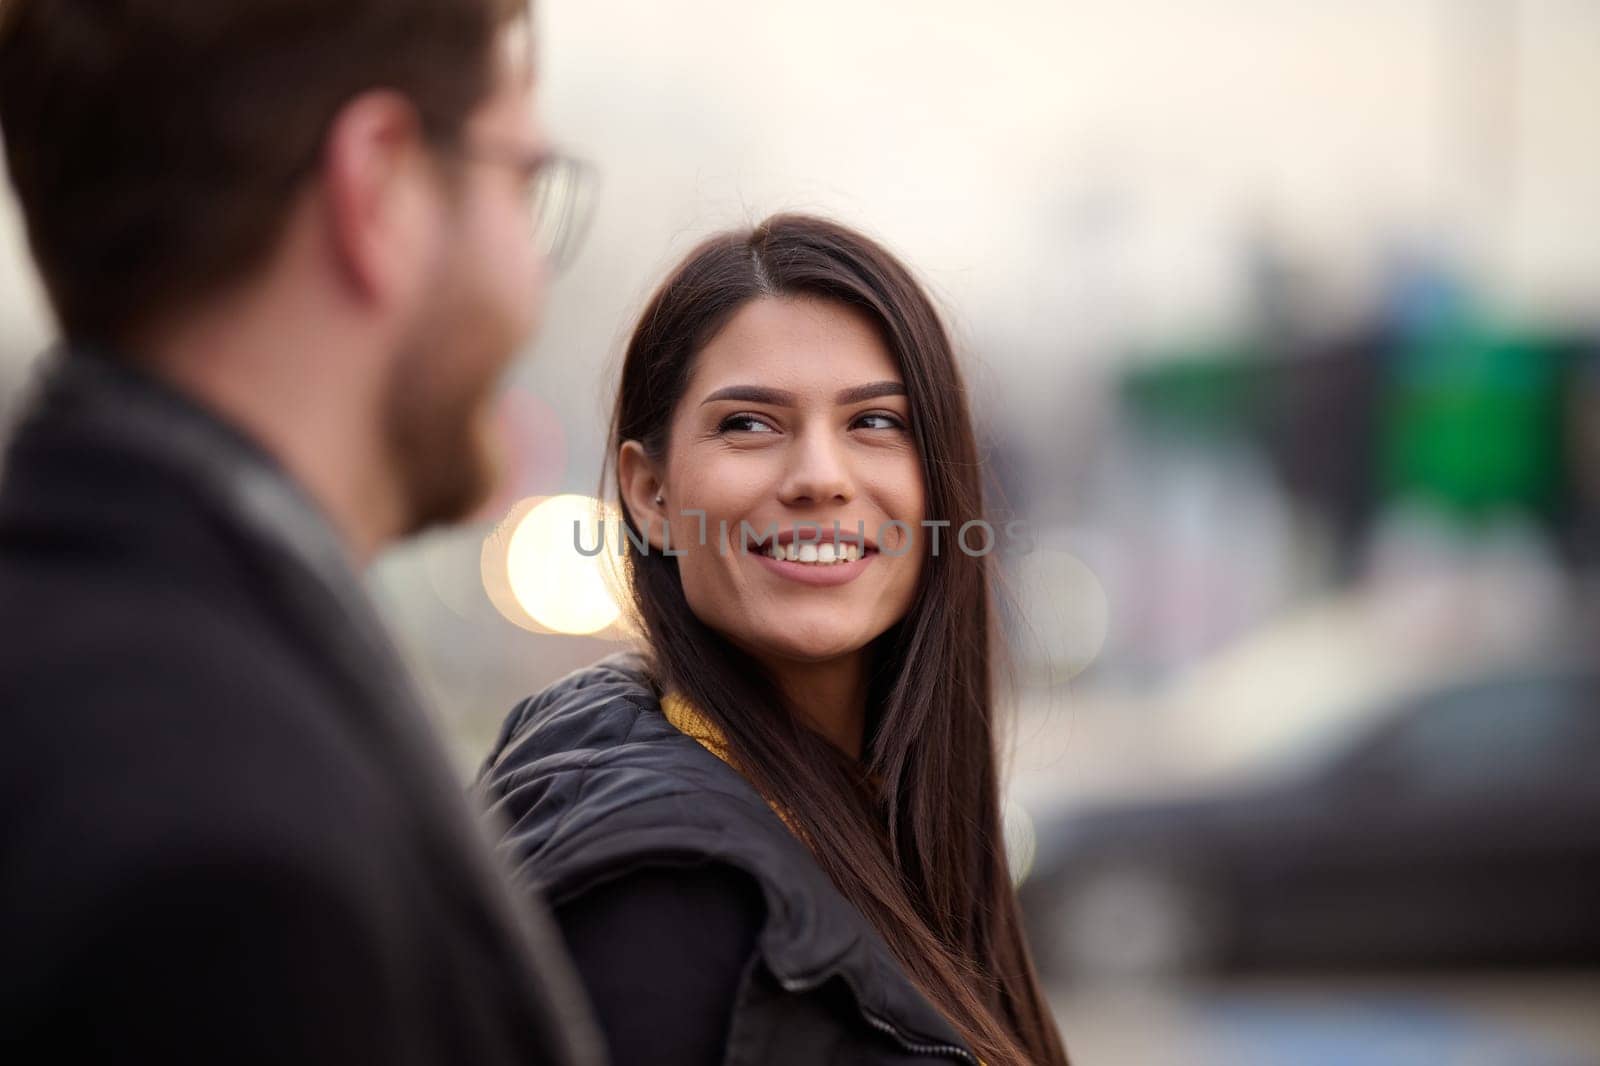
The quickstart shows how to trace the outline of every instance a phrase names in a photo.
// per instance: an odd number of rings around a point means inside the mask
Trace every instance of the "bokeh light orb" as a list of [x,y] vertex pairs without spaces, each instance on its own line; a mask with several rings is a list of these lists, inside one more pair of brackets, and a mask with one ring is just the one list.
[[1110,610],[1107,592],[1096,574],[1083,560],[1070,552],[1044,547],[1020,559],[1016,580],[1025,622],[1020,641],[1035,656],[1048,663],[1056,682],[1073,679],[1094,664],[1106,645],[1110,624]]
[[[526,628],[570,635],[595,634],[617,625],[623,613],[613,587],[619,539],[616,515],[599,500],[585,495],[566,494],[525,501],[513,508],[504,524],[485,543],[483,576],[490,598],[510,620]],[[603,537],[604,549],[594,554]]]

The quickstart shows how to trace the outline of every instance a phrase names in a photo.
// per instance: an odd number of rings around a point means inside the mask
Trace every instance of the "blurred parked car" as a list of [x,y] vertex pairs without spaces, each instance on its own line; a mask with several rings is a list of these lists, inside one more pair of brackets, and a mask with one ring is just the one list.
[[1267,775],[1183,796],[1074,807],[1051,818],[1036,817],[1037,854],[1019,893],[1041,968],[1052,977],[1167,974],[1263,965],[1600,964],[1600,671],[1588,665],[1513,668],[1425,690],[1344,718],[1345,729],[1305,741]]

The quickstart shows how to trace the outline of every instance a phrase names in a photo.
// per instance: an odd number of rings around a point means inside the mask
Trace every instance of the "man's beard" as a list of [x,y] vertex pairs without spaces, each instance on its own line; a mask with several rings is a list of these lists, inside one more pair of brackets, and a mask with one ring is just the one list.
[[[491,412],[497,381],[516,344],[513,339],[495,335],[492,317],[479,308],[467,315],[446,313],[453,308],[440,308],[398,356],[387,405],[389,442],[407,535],[438,525],[457,522],[471,515],[493,493],[502,465]],[[476,327],[461,324],[476,321]]]
[[464,411],[436,409],[428,412],[412,411],[409,419],[397,420],[392,437],[404,495],[406,526],[401,535],[412,535],[434,526],[458,522],[470,516],[489,498],[495,486],[500,466],[489,438],[491,433],[489,421],[476,405]]

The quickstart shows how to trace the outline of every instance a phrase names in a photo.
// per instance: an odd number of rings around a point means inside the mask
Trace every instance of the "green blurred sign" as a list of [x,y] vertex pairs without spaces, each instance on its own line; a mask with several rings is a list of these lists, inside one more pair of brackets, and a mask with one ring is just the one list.
[[1478,517],[1510,508],[1545,513],[1555,505],[1561,485],[1561,352],[1556,343],[1497,330],[1469,321],[1454,321],[1427,330],[1397,353],[1379,410],[1379,485],[1381,497],[1423,498],[1465,517]]

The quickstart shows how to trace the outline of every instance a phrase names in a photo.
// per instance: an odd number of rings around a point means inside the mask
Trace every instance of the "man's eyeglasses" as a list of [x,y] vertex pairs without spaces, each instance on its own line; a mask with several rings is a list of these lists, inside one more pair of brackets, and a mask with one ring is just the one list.
[[559,272],[572,261],[592,219],[597,181],[595,169],[585,161],[553,152],[532,151],[505,144],[476,143],[453,145],[450,152],[464,159],[511,167],[522,174],[537,249],[554,271]]

